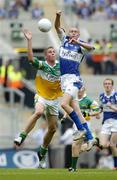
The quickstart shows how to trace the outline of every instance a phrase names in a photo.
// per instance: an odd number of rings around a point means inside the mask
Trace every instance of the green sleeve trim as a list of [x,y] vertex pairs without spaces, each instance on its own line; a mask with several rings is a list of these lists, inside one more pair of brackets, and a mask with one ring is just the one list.
[[93,101],[93,100],[86,96],[87,103],[88,105],[89,110],[91,105],[92,105]]
[[34,57],[33,60],[34,61],[30,64],[34,65],[32,66],[38,69],[40,69],[42,67],[42,63],[41,60],[40,62],[38,58]]

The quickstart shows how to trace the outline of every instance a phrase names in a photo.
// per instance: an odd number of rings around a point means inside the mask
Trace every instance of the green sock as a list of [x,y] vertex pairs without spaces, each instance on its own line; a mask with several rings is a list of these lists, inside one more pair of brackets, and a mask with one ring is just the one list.
[[78,157],[72,157],[72,167],[75,171],[76,169]]
[[23,132],[21,134],[20,132],[20,137],[22,137],[22,139],[25,139],[27,135],[27,133]]
[[22,138],[21,143],[23,143],[27,135],[27,133],[24,132],[20,133],[19,137],[20,136]]
[[48,148],[44,148],[43,146],[40,146],[39,151],[42,156],[45,156],[46,152],[47,154]]

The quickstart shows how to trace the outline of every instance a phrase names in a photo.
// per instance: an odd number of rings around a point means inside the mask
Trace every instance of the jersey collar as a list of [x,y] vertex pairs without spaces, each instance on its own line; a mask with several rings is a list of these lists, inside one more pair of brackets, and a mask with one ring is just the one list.
[[54,67],[56,66],[57,61],[54,62],[56,63],[52,66],[50,64],[49,65],[47,61],[45,61],[46,64],[51,67]]
[[114,89],[113,89],[110,95],[107,95],[105,91],[105,95],[108,97],[109,97],[114,95],[115,91]]

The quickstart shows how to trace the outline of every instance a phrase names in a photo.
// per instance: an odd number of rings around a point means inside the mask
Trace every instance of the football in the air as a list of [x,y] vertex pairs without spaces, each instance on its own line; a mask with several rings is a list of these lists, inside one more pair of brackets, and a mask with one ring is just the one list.
[[38,27],[41,32],[46,32],[50,31],[50,30],[52,26],[52,24],[50,20],[45,18],[44,18],[38,21]]

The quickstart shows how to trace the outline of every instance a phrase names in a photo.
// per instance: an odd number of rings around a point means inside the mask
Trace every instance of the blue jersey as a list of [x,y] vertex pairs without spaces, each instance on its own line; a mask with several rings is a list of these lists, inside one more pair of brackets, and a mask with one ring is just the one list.
[[82,47],[78,44],[69,43],[69,37],[65,35],[65,33],[61,31],[61,32],[62,33],[58,34],[60,39],[62,43],[59,51],[60,61],[60,67],[61,75],[70,74],[75,74],[76,76],[80,76],[79,67],[79,66],[83,59],[87,50]]
[[108,96],[104,93],[100,94],[100,104],[103,110],[103,122],[108,119],[113,119],[117,120],[117,112],[116,112],[108,107],[108,103],[110,103],[116,107],[117,107],[117,92],[115,92],[114,89],[110,96]]

